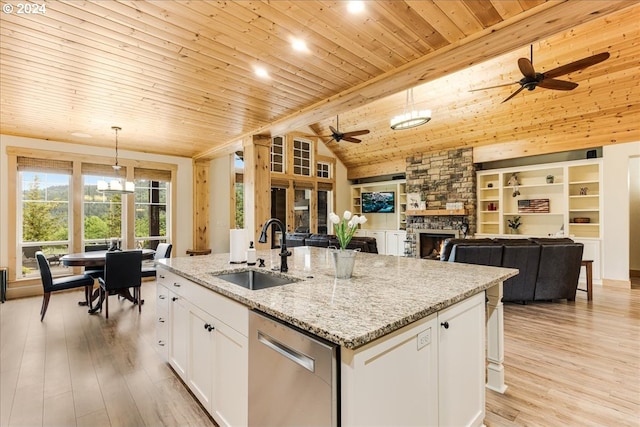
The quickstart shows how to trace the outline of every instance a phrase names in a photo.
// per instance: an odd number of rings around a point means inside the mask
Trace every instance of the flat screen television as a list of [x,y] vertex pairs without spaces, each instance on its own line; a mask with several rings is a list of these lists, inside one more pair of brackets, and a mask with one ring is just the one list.
[[362,213],[395,213],[395,192],[391,191],[382,191],[380,192],[361,192],[362,208]]

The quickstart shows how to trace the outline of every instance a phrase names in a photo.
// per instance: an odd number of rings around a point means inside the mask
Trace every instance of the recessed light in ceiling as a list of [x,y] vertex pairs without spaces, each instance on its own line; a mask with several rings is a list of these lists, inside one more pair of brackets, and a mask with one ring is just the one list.
[[85,133],[76,131],[76,132],[71,133],[72,136],[82,138],[92,138],[92,135]]
[[300,39],[294,38],[291,42],[292,48],[297,51],[302,52],[307,52],[308,48],[305,41]]
[[365,8],[364,1],[357,1],[353,0],[355,1],[349,1],[347,7],[348,11],[353,14],[361,13],[364,9]]
[[269,77],[269,73],[268,72],[265,68],[261,67],[256,67],[254,70],[256,75],[261,78],[267,78]]

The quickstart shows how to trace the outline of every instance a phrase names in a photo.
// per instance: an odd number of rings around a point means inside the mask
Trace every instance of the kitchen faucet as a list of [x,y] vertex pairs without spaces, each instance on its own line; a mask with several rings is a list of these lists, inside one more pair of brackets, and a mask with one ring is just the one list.
[[260,237],[258,241],[260,243],[267,243],[267,231],[269,227],[273,224],[277,226],[280,230],[281,234],[280,242],[280,246],[281,250],[279,254],[281,259],[280,272],[288,272],[287,257],[292,255],[291,251],[288,251],[286,245],[284,224],[279,219],[275,218],[270,218],[264,225],[262,229]]

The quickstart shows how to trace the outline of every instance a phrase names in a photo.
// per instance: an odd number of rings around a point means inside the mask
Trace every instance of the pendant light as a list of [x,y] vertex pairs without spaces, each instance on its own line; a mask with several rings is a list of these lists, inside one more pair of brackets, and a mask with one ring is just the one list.
[[407,90],[405,109],[403,114],[393,117],[390,122],[390,125],[393,130],[407,129],[419,126],[430,121],[431,117],[431,110],[416,110],[414,105],[413,88]]
[[133,194],[135,191],[135,183],[119,178],[119,174],[121,167],[118,163],[118,133],[122,128],[117,126],[112,126],[112,128],[115,132],[115,148],[116,152],[115,159],[115,164],[112,166],[116,174],[116,178],[109,181],[100,180],[97,184],[97,191],[106,194]]

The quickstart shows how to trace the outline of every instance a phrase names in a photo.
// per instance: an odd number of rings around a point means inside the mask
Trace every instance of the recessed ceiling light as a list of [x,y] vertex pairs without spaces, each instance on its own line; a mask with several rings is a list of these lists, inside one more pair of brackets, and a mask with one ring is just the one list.
[[75,132],[71,133],[72,136],[82,138],[89,138],[93,137],[89,134],[81,132]]
[[255,69],[255,73],[258,77],[263,78],[268,78],[269,76],[268,72],[265,68],[261,67],[256,67]]
[[353,0],[355,1],[349,1],[347,7],[348,11],[353,14],[356,14],[361,12],[365,9],[364,1],[357,1]]
[[304,52],[308,51],[308,49],[305,41],[300,39],[294,38],[291,43],[293,49],[297,51]]

